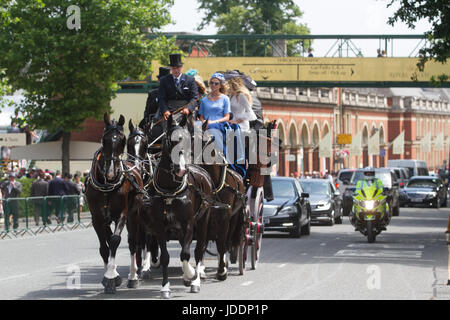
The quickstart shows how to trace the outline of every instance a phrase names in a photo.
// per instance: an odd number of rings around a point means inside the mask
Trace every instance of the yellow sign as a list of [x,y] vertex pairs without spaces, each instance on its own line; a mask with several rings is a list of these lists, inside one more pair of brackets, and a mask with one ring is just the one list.
[[352,142],[352,135],[350,134],[338,134],[337,137],[337,144],[351,144]]
[[[187,57],[184,61],[184,71],[195,68],[205,81],[215,72],[237,69],[249,76],[256,81],[280,81],[287,82],[291,81],[344,82],[395,82],[430,81],[430,77],[444,74],[450,74],[450,64],[443,64],[431,61],[426,63],[424,72],[419,72],[416,65],[419,59],[413,58],[312,58],[293,57],[289,58],[263,57],[217,57],[199,58]],[[154,60],[153,70],[157,70],[161,65]],[[152,80],[156,81],[157,71],[152,74]]]

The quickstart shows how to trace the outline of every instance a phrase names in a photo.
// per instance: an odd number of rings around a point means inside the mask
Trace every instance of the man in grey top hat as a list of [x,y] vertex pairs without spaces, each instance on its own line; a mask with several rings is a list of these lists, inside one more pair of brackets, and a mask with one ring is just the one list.
[[13,198],[19,198],[22,190],[22,186],[20,182],[16,181],[16,172],[10,172],[8,176],[8,181],[6,181],[1,185],[1,189],[3,197],[3,205],[5,212],[5,218],[9,218],[9,227],[13,222],[13,229],[17,229],[19,225],[18,221],[19,215],[19,202],[15,200],[6,201],[6,199]]

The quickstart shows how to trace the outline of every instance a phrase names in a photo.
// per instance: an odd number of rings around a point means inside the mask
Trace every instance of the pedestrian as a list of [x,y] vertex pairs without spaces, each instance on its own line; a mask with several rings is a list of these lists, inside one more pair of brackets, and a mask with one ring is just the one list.
[[[67,197],[66,199],[65,206],[66,210],[67,208],[68,216],[67,221],[68,223],[72,223],[74,221],[73,214],[75,210],[78,206],[79,202],[77,197]],[[66,173],[64,177],[65,183],[66,181],[68,192],[67,190],[67,195],[70,196],[78,196],[80,193],[78,188],[75,182],[72,181],[72,177],[73,177],[70,173]]]
[[381,53],[381,50],[379,49],[377,49],[377,57],[383,57]]
[[62,207],[62,201],[61,197],[68,194],[68,186],[65,181],[61,177],[61,172],[58,170],[56,173],[55,178],[49,182],[48,195],[50,197],[49,202],[49,206],[50,210],[49,219],[50,219],[52,212],[55,211],[55,216],[59,225],[62,221],[63,216]]
[[[10,172],[8,176],[8,181],[6,181],[1,185],[1,189],[3,194],[3,198],[4,200],[12,198],[19,198],[22,191],[22,184],[16,180],[16,172]],[[5,217],[9,222],[9,226],[13,225],[13,229],[17,229],[19,225],[19,200],[11,200],[3,202],[5,211]]]
[[81,173],[76,173],[74,177],[76,186],[80,196],[79,207],[79,213],[81,216],[82,209],[85,203],[84,192],[85,194],[85,187],[84,183],[81,182]]
[[18,125],[17,126],[17,122],[13,120],[11,123],[11,126],[8,128],[7,133],[20,133],[20,129]]
[[385,58],[387,57],[386,51],[384,50],[382,50],[382,57]]
[[308,57],[314,57],[313,52],[312,54],[312,49],[310,48],[308,48]]
[[37,180],[32,183],[31,192],[30,197],[40,197],[40,199],[33,199],[32,204],[33,202],[34,208],[34,217],[36,226],[40,225],[39,224],[39,217],[42,217],[43,225],[47,219],[43,215],[43,210],[44,199],[48,194],[48,187],[49,183],[45,179],[45,175],[42,171],[38,176]]

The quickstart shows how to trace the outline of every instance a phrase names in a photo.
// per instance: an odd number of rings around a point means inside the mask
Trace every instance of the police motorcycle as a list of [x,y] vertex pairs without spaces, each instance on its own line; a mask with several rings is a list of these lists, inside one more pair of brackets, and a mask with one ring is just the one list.
[[376,236],[385,230],[391,219],[391,211],[389,205],[389,195],[387,195],[387,188],[383,188],[381,180],[375,177],[375,170],[371,168],[366,168],[364,171],[364,179],[358,181],[354,189],[352,209],[350,215],[350,222],[355,227],[355,231],[360,231],[363,235],[367,237],[369,243],[375,242]]

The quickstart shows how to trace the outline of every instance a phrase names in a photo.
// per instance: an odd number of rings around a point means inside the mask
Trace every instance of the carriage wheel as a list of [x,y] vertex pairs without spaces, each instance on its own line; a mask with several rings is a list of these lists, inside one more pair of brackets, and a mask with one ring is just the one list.
[[243,276],[245,269],[245,265],[247,258],[248,245],[249,245],[248,241],[250,236],[250,229],[247,223],[247,220],[249,216],[250,210],[250,206],[246,205],[245,217],[244,218],[246,222],[245,223],[242,229],[241,233],[240,242],[238,250],[239,261],[239,274]]
[[[262,242],[263,224],[262,214],[263,208],[263,198],[264,200],[263,188],[258,188],[257,194],[254,200],[253,211],[251,216],[252,218],[252,238],[253,238],[251,250],[251,269],[254,270],[256,269],[259,259]],[[253,201],[253,199],[250,200]]]

